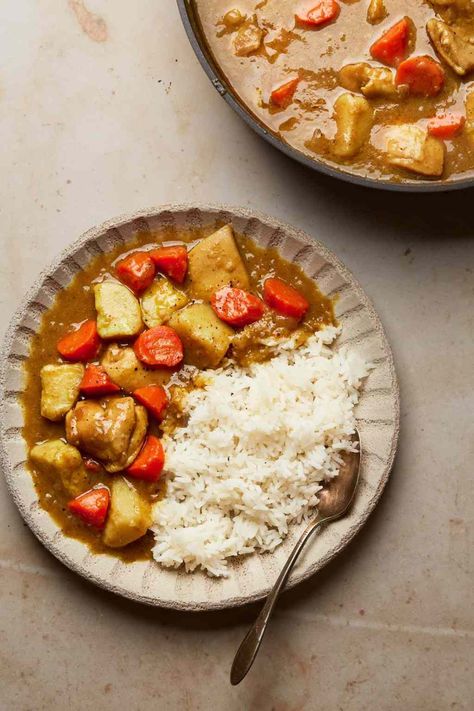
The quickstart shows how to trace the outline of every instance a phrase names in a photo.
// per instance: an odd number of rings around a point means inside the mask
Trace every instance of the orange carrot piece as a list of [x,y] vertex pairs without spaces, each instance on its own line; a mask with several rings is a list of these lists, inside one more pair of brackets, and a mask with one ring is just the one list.
[[99,486],[81,494],[68,503],[68,507],[71,512],[83,520],[87,524],[100,528],[104,525],[108,510],[110,501],[110,492],[104,485]]
[[383,34],[370,48],[370,53],[373,58],[387,65],[396,67],[408,54],[410,37],[411,24],[409,18],[405,17],[398,22]]
[[260,319],[264,312],[264,305],[261,299],[243,289],[225,286],[214,293],[211,299],[211,306],[219,318],[223,321],[236,327],[242,327],[252,323]]
[[310,2],[305,2],[301,8],[296,12],[295,17],[297,23],[304,26],[311,27],[317,27],[327,23],[336,19],[340,12],[340,6],[336,0],[313,0]]
[[428,122],[428,132],[433,136],[443,139],[449,139],[454,137],[459,134],[465,125],[466,119],[463,114],[455,112],[437,115]]
[[97,473],[103,470],[103,468],[101,464],[97,461],[92,458],[88,457],[83,457],[83,460],[84,466],[88,471],[92,472]]
[[173,367],[179,364],[183,359],[183,348],[182,343],[178,335],[173,329],[168,326],[156,326],[141,333],[136,340],[134,346],[134,350],[138,359],[147,365],[152,366],[156,366]]
[[299,82],[299,78],[294,78],[280,85],[271,92],[271,103],[280,108],[286,108],[291,102]]
[[88,364],[80,385],[80,389],[83,394],[90,396],[100,396],[115,393],[120,391],[120,387],[111,380],[104,368],[100,365],[92,364]]
[[178,283],[183,283],[187,272],[188,264],[188,255],[186,247],[182,246],[168,246],[153,250],[149,253],[151,258],[158,269]]
[[272,308],[282,315],[292,317],[297,319],[301,319],[309,308],[309,303],[303,295],[293,287],[278,278],[268,278],[264,284],[264,301]]
[[67,334],[60,339],[57,344],[57,349],[63,359],[73,361],[86,361],[96,357],[100,348],[101,341],[97,331],[96,321],[91,320],[87,320],[78,329]]
[[444,70],[439,63],[428,56],[416,56],[408,59],[401,63],[398,67],[395,80],[397,85],[404,85],[408,86],[410,94],[431,97],[436,96],[441,90],[444,84],[445,78]]
[[163,387],[159,385],[149,385],[138,389],[133,392],[133,395],[139,403],[146,407],[146,408],[157,420],[161,421],[168,404],[168,397]]
[[126,469],[126,473],[133,478],[154,482],[158,480],[163,470],[165,457],[163,448],[160,440],[153,435],[149,435],[146,440],[144,445],[134,462]]
[[156,269],[152,259],[147,252],[136,252],[121,260],[116,266],[116,272],[121,281],[137,294],[143,292],[152,282],[154,278]]

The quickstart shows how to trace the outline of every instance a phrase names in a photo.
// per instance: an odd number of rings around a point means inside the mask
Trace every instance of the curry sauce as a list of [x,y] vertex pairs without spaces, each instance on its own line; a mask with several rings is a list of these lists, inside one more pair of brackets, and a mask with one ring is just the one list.
[[[57,341],[75,325],[96,317],[92,285],[107,279],[116,279],[115,264],[121,259],[138,248],[145,251],[161,245],[185,244],[190,248],[213,231],[209,229],[185,230],[166,229],[159,232],[137,234],[134,240],[107,253],[95,257],[88,266],[75,277],[69,286],[58,294],[52,307],[43,315],[40,330],[32,339],[30,355],[25,365],[26,386],[23,397],[24,420],[23,435],[29,450],[36,444],[59,438],[65,441],[65,422],[53,422],[42,416],[40,407],[41,391],[40,372],[44,365],[63,363],[57,351]],[[309,302],[309,309],[300,324],[294,319],[283,317],[268,310],[264,318],[248,327],[237,330],[228,355],[244,366],[271,357],[273,350],[261,344],[262,336],[284,337],[298,331],[300,341],[325,325],[335,323],[332,302],[320,293],[314,281],[308,278],[299,267],[286,261],[273,249],[262,249],[247,237],[236,235],[235,239],[249,276],[250,290],[259,295],[266,277],[278,277],[299,290]],[[41,506],[54,518],[65,534],[85,542],[93,552],[106,552],[128,561],[149,558],[153,539],[151,532],[122,548],[109,548],[103,543],[101,532],[85,524],[70,512],[67,505],[71,497],[65,490],[58,476],[34,465],[30,459],[29,464]],[[201,383],[192,368],[186,366],[179,373],[172,370],[165,385],[171,398],[165,419],[159,425],[150,418],[149,431],[157,436],[183,424],[182,396],[190,387],[200,387]],[[154,502],[167,494],[164,478],[152,483],[133,479],[133,485],[147,501]],[[115,476],[99,465],[98,471],[86,471],[83,487],[85,491],[100,483],[110,488]],[[103,343],[95,362],[101,359],[107,344]],[[184,293],[190,290],[189,278],[183,284]]]
[[[469,0],[434,0],[430,3],[419,0],[383,0],[384,13],[374,24],[367,20],[369,0],[343,0],[338,15],[330,22],[314,27],[303,26],[294,19],[297,9],[306,3],[287,0],[233,0],[193,0],[205,40],[220,72],[242,102],[268,130],[308,157],[318,158],[339,169],[365,177],[401,182],[431,179],[455,180],[461,177],[474,177],[474,3]],[[362,96],[360,86],[347,86],[339,73],[347,66],[362,63],[372,71],[389,70],[395,77],[394,65],[388,67],[376,62],[370,54],[371,45],[405,16],[411,24],[410,57],[428,56],[444,73],[444,86],[435,96],[403,94],[388,98],[375,93]],[[441,168],[418,172],[393,165],[387,145],[390,127],[415,124],[425,133],[430,119],[447,113],[459,115],[466,120],[466,128],[439,144]],[[365,104],[373,117],[369,135],[352,156],[337,155],[335,144],[338,129],[336,108],[338,97],[347,92]],[[427,31],[428,21],[438,22],[459,34],[466,55],[465,74],[461,76],[441,57]],[[261,32],[261,36],[245,55],[236,46],[236,36],[242,24],[226,25],[226,13],[238,13]],[[298,82],[295,94],[287,105],[281,107],[271,103],[272,90],[293,78]],[[305,6],[319,6],[315,0]],[[410,150],[410,134],[406,142]]]

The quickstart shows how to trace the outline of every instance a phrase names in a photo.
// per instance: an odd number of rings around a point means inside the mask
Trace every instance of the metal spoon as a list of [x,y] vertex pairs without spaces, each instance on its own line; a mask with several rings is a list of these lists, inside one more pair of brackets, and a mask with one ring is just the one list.
[[303,548],[310,537],[319,526],[325,525],[343,516],[349,509],[355,495],[359,481],[360,463],[360,437],[357,429],[353,440],[358,443],[358,451],[347,455],[338,475],[319,495],[318,514],[305,530],[298,541],[283,568],[259,615],[244,638],[236,654],[232,665],[230,678],[233,686],[241,682],[250,669],[259,649],[271,615],[281,592]]

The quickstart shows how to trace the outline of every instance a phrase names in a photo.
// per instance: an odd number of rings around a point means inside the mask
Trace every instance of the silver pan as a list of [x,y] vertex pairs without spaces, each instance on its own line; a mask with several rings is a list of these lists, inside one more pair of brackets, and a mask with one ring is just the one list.
[[412,180],[401,183],[396,183],[389,180],[371,178],[353,174],[346,170],[334,167],[317,158],[311,158],[300,151],[293,148],[266,127],[239,98],[222,73],[207,44],[193,0],[177,0],[179,10],[183,24],[189,40],[197,57],[216,90],[236,112],[253,130],[277,149],[311,169],[319,172],[354,184],[391,191],[420,193],[449,191],[465,188],[474,187],[474,178],[472,177],[448,181],[418,181]]

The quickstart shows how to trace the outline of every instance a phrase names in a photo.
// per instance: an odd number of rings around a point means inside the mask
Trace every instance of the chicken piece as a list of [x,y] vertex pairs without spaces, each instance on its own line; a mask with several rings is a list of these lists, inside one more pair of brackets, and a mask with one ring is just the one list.
[[185,293],[178,289],[167,279],[163,277],[155,280],[147,290],[143,294],[140,302],[141,306],[143,320],[148,327],[154,327],[165,323],[175,311],[185,306],[189,300]]
[[389,69],[385,67],[376,67],[364,62],[345,65],[339,72],[338,76],[340,85],[352,92],[361,92],[366,98],[383,98],[396,100],[401,98],[402,93],[395,83],[394,73]]
[[231,225],[226,225],[206,238],[202,239],[189,253],[189,262],[188,273],[191,291],[194,298],[209,301],[214,293],[220,288],[229,284],[247,290],[249,289],[249,279],[247,271],[235,241]]
[[97,312],[97,329],[100,336],[105,339],[128,337],[136,335],[142,330],[143,326],[139,302],[132,292],[124,285],[114,281],[105,281],[94,285],[95,304]]
[[219,319],[209,305],[200,303],[191,305],[175,313],[169,321],[169,325],[177,332],[183,343],[185,362],[202,369],[216,367],[226,354],[234,333],[233,329]]
[[466,116],[465,133],[471,146],[474,150],[474,87],[467,94],[465,103],[466,109]]
[[344,93],[337,98],[334,105],[337,130],[333,149],[336,156],[344,159],[354,157],[369,137],[373,121],[373,111],[369,103],[365,98],[354,95],[350,93]]
[[115,548],[124,546],[144,536],[152,523],[151,505],[136,491],[132,484],[122,477],[118,477],[113,480],[111,487],[111,496],[109,512],[103,534],[103,542],[108,546]]
[[53,421],[60,421],[74,405],[79,395],[79,388],[84,372],[84,366],[81,364],[52,364],[41,367],[40,375],[42,388],[41,397],[41,415],[46,418]]
[[101,364],[104,368],[111,379],[124,390],[130,393],[139,388],[151,385],[161,385],[168,381],[170,376],[170,369],[151,368],[147,368],[142,362],[138,360],[132,347],[121,347],[116,344],[111,344],[107,349],[102,359]]
[[69,442],[93,457],[101,460],[106,470],[110,472],[121,471],[131,464],[136,457],[142,445],[147,431],[148,421],[146,410],[142,406],[136,405],[132,397],[117,397],[91,401],[87,400],[79,402],[73,410],[69,412],[66,418],[66,437]]
[[436,51],[439,55],[458,75],[463,76],[474,70],[474,37],[463,36],[460,30],[455,30],[436,18],[432,18],[427,23],[426,28],[431,41]]
[[415,124],[401,124],[389,128],[386,135],[387,142],[386,146],[388,162],[393,165],[421,175],[438,177],[443,174],[445,151],[444,144],[441,140],[429,135],[427,129]]
[[88,474],[84,466],[80,452],[73,446],[64,442],[60,439],[55,439],[34,446],[30,451],[30,457],[31,461],[38,469],[61,479],[62,484],[67,493],[73,498],[88,488],[89,482]]
[[247,19],[241,24],[233,42],[234,50],[234,54],[237,56],[247,56],[259,49],[261,45],[263,37],[263,31],[259,26],[256,16],[254,15]]
[[367,12],[367,20],[369,23],[374,25],[379,23],[387,17],[388,13],[385,5],[383,0],[370,0]]

